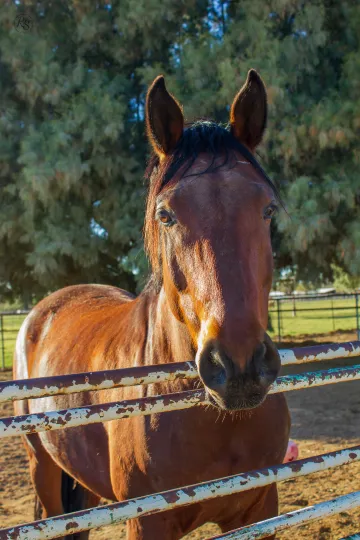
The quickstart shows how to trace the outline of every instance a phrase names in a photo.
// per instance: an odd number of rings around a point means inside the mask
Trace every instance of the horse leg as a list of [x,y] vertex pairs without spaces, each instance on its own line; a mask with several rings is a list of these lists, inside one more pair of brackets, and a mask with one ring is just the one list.
[[30,477],[35,491],[35,519],[42,519],[64,513],[61,497],[61,492],[62,470],[56,464],[45,450],[42,445],[38,434],[33,434],[25,437],[25,446],[29,460]]
[[[61,497],[65,514],[89,508],[95,507],[98,505],[100,498],[76,482],[73,478],[63,471],[62,472]],[[75,534],[64,537],[68,540],[88,540],[90,531],[85,531]]]
[[160,513],[155,515],[131,520],[127,521],[127,527],[126,531],[127,533],[126,540],[179,540],[183,535],[176,521],[165,516],[165,514]]
[[[35,492],[35,509],[34,516],[35,520],[43,519],[92,507],[97,505],[99,501],[99,497],[79,485],[56,464],[42,445],[38,434],[33,434],[26,437],[25,444],[29,459],[30,474]],[[88,540],[89,535],[89,531],[66,536],[66,540]]]
[[[227,520],[222,521],[218,523],[223,533],[227,532],[261,521],[274,517],[278,515],[278,498],[277,485],[273,484],[266,488],[262,488],[254,490],[254,494],[256,492],[256,498],[254,498],[254,502],[245,513],[238,512],[235,516]],[[264,540],[275,540],[276,534],[264,537]]]

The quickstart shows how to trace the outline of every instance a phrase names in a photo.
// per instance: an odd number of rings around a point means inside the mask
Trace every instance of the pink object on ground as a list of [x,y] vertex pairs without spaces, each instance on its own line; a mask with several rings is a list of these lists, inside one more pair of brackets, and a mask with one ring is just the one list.
[[283,463],[285,463],[293,461],[297,459],[299,455],[299,451],[298,446],[295,442],[290,440],[288,444],[288,446],[286,454]]

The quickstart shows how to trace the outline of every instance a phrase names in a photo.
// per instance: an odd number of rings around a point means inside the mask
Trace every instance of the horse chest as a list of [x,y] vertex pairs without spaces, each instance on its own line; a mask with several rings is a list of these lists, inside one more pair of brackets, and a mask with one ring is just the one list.
[[[221,429],[219,424],[211,424],[207,427],[202,414],[198,414],[198,411],[183,411],[162,415],[154,415],[150,418],[143,419],[144,435],[142,439],[141,458],[138,465],[146,474],[151,481],[153,489],[160,490],[210,479],[231,474],[233,469],[239,469],[246,456],[245,450],[238,436],[232,444],[235,435]],[[139,452],[139,448],[134,449],[134,454]]]

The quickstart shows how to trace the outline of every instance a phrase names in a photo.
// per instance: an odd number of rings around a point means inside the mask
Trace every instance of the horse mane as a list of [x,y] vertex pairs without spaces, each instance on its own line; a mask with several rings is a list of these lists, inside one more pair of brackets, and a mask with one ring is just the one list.
[[[252,164],[262,175],[273,191],[276,198],[282,204],[280,196],[276,187],[251,152],[234,137],[228,127],[223,127],[214,122],[203,120],[189,124],[184,131],[182,136],[174,150],[164,162],[160,162],[159,156],[153,152],[145,172],[145,177],[149,182],[149,186],[145,212],[144,233],[145,250],[151,265],[152,273],[144,291],[159,292],[162,284],[161,263],[161,255],[159,247],[159,229],[158,224],[154,218],[157,198],[166,185],[170,182],[178,171],[182,168],[181,175],[178,180],[195,175],[200,176],[214,171],[229,163],[229,158],[237,151]],[[200,153],[206,153],[212,157],[211,162],[203,171],[192,174],[187,174]],[[224,158],[219,164],[216,160],[220,155]]]

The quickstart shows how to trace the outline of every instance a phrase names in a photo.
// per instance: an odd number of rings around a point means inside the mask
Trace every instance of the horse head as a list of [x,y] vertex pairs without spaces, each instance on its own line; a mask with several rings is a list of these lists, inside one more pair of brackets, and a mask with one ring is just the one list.
[[254,70],[250,70],[245,84],[235,97],[230,110],[230,130],[211,122],[197,122],[186,127],[181,106],[167,90],[162,75],[155,80],[147,93],[146,118],[148,137],[154,151],[145,221],[145,241],[153,272],[153,279],[165,295],[173,316],[186,326],[193,342],[199,374],[213,404],[224,409],[233,410],[252,408],[261,404],[280,369],[279,353],[266,332],[268,317],[268,298],[272,282],[273,260],[270,232],[270,222],[279,204],[276,189],[253,155],[262,138],[266,123],[267,109],[266,90],[261,78]]

